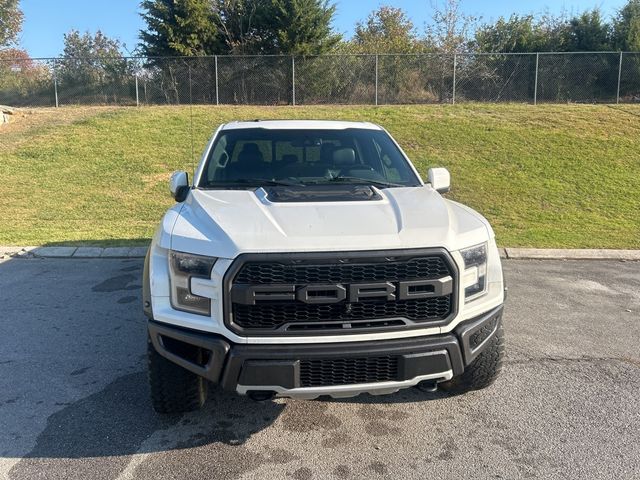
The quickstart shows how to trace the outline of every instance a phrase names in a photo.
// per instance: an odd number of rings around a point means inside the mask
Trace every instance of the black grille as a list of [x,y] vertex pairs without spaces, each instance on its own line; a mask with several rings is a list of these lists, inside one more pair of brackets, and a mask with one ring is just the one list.
[[369,263],[337,263],[348,259],[334,259],[332,264],[287,264],[275,262],[253,262],[245,264],[237,274],[234,283],[251,284],[255,285],[281,283],[285,284],[336,283],[348,283],[439,278],[451,274],[448,265],[441,256],[432,256],[392,261]]
[[316,359],[300,361],[300,381],[301,387],[315,387],[391,381],[396,381],[398,377],[398,356],[382,356],[378,357],[346,358],[340,359]]
[[347,307],[345,303],[331,304],[307,304],[298,302],[278,303],[270,303],[251,305],[234,304],[234,323],[245,329],[276,329],[288,323],[311,322],[350,321],[366,320],[380,318],[405,318],[413,321],[428,320],[438,320],[446,318],[450,312],[451,295],[420,300],[413,300],[389,302],[362,302],[351,304]]
[[[268,335],[311,333],[322,331],[339,330],[343,333],[354,333],[369,329],[373,330],[407,328],[417,325],[441,325],[451,318],[455,310],[456,286],[456,271],[453,263],[444,250],[429,250],[402,252],[367,252],[332,254],[299,254],[280,256],[273,254],[251,254],[241,257],[225,279],[227,296],[225,300],[226,322],[239,333]],[[440,279],[448,276],[453,278],[453,293],[436,297],[383,301],[378,298],[363,299],[357,302],[341,301],[337,303],[312,304],[297,300],[261,300],[252,305],[245,302],[232,302],[229,293],[233,287],[257,285],[284,285],[301,287],[308,285],[342,285],[346,287],[353,283],[396,282]]]

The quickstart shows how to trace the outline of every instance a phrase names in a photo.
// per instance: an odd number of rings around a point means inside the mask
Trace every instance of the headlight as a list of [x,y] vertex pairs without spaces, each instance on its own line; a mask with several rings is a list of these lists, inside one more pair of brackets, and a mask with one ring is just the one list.
[[170,251],[169,256],[169,260],[171,287],[171,304],[174,309],[209,316],[211,313],[211,299],[195,295],[191,291],[191,278],[210,278],[212,268],[218,258],[188,254],[174,251]]
[[465,289],[465,303],[484,295],[487,291],[487,243],[476,246],[461,250],[460,252],[464,261],[465,269],[463,275],[463,285]]

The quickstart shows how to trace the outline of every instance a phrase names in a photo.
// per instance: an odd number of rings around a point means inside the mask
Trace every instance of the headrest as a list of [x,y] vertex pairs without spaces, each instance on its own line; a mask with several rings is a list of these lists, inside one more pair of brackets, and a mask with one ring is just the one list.
[[256,143],[247,143],[243,145],[243,147],[241,153],[256,155],[261,155],[261,151]]
[[253,143],[246,143],[243,147],[238,156],[238,161],[243,162],[263,162],[263,156],[257,144]]
[[332,158],[333,156],[333,162],[335,166],[349,166],[355,164],[355,152],[353,148],[338,148],[333,151]]

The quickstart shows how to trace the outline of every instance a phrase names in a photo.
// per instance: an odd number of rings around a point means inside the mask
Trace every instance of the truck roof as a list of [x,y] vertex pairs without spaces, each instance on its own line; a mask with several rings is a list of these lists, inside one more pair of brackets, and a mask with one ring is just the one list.
[[381,130],[381,127],[372,123],[368,122],[338,121],[328,120],[261,120],[260,119],[249,121],[233,121],[222,126],[222,130],[256,128],[260,128],[276,130],[302,129],[317,130],[341,130],[350,128],[354,128],[376,130]]

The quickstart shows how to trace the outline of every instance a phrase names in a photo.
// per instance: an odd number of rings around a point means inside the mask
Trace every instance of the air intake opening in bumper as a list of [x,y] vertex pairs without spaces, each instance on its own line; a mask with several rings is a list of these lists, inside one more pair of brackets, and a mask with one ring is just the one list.
[[[243,392],[272,392],[304,398],[312,398],[324,394],[349,396],[363,391],[386,393],[428,380],[435,382],[446,380],[463,373],[466,365],[476,359],[501,323],[502,305],[491,311],[462,323],[452,332],[440,335],[384,340],[336,343],[276,344],[233,344],[218,335],[190,330],[149,321],[149,336],[158,352],[175,363],[222,386],[225,390]],[[199,348],[207,351],[206,363],[193,361],[174,349],[177,344],[186,349]]]

